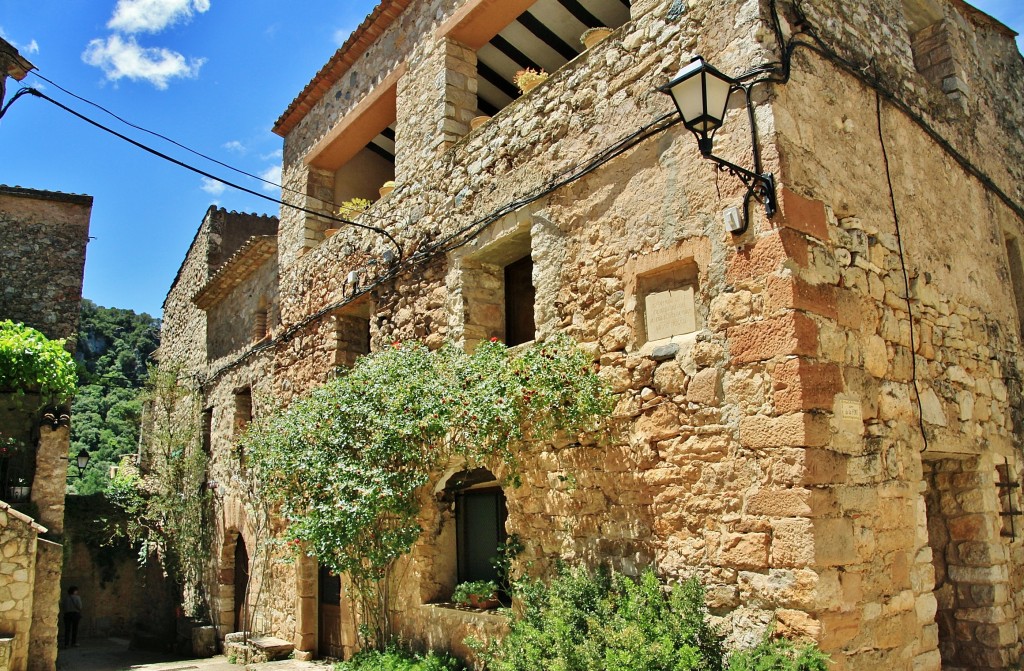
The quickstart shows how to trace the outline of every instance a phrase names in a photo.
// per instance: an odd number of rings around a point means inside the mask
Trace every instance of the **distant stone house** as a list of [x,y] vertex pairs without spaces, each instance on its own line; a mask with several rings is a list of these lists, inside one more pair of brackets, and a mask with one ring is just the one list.
[[[38,408],[38,399],[16,397],[7,390],[0,390],[0,439],[4,440],[0,463],[0,669],[14,671],[54,670],[57,653],[58,610],[63,552],[64,509],[69,443],[69,408]],[[92,197],[5,186],[0,186],[0,320],[8,319],[31,326],[52,339],[65,339],[69,351],[75,347]]]
[[[524,447],[522,487],[484,487],[485,497],[455,491],[424,512],[425,533],[412,554],[394,614],[408,640],[467,653],[462,640],[472,631],[500,631],[499,618],[443,607],[456,582],[483,570],[466,557],[486,554],[504,532],[520,535],[529,560],[609,563],[629,573],[649,565],[668,578],[696,575],[704,580],[714,612],[742,632],[760,631],[774,618],[780,631],[816,638],[839,669],[1013,668],[1020,662],[1024,603],[1020,364],[1024,290],[1021,238],[1024,233],[1024,65],[1010,29],[960,0],[681,2],[677,0],[384,0],[302,91],[274,126],[284,139],[283,206],[276,236],[257,226],[213,256],[202,229],[166,302],[161,359],[184,362],[202,381],[204,430],[212,457],[211,477],[224,487],[213,567],[216,623],[224,634],[242,625],[254,540],[229,475],[239,458],[230,443],[265,400],[286,403],[362,353],[398,339],[474,344],[494,336],[512,345],[566,331],[591,352],[618,398],[615,414],[630,430],[611,446],[590,441]],[[673,102],[658,90],[698,53],[729,74],[751,73],[750,116],[738,92],[715,139],[714,154],[751,169],[752,120],[762,170],[774,174],[780,210],[770,219],[735,177],[702,158],[692,134],[675,124]],[[251,616],[253,628],[292,639],[300,651],[324,655],[350,652],[356,640],[334,577],[303,556],[293,566],[272,565],[265,604]],[[386,180],[398,185],[347,227],[330,218],[344,200],[375,197]],[[526,66],[550,72],[547,82],[519,97],[511,77]],[[597,23],[614,31],[585,52],[576,38]],[[456,521],[468,515],[497,531],[472,537]]]

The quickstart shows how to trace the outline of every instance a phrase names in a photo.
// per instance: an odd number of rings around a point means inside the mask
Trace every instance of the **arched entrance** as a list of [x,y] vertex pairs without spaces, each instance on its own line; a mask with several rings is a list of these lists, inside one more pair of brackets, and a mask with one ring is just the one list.
[[234,561],[234,625],[236,631],[248,630],[248,610],[246,606],[246,599],[249,583],[249,557],[244,540],[240,534],[235,544]]

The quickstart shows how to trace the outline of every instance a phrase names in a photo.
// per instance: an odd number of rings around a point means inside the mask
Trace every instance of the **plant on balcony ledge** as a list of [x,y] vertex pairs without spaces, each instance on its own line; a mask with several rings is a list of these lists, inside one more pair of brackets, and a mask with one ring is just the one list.
[[517,71],[514,77],[514,82],[524,95],[545,81],[550,75],[542,69],[540,71],[529,68]]
[[64,347],[64,340],[51,340],[36,329],[4,319],[0,324],[0,392],[13,393],[20,396],[27,394],[39,394],[43,405],[63,405],[69,403],[77,388],[77,374],[73,357]]

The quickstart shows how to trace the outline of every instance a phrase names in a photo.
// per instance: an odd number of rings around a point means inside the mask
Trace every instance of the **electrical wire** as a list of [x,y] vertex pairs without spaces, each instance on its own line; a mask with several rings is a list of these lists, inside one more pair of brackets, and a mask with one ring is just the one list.
[[[160,139],[196,156],[239,174],[256,180],[270,186],[304,197],[306,194],[300,191],[273,181],[231,165],[209,155],[192,148],[165,135],[129,121],[106,107],[73,92],[41,74],[36,69],[29,73],[70,96],[101,111],[120,122],[132,128]],[[398,223],[390,218],[364,211],[359,216],[376,219],[391,224]],[[320,199],[321,201],[335,208],[340,208],[339,204],[329,200]]]
[[876,90],[875,95],[875,108],[878,137],[881,149],[893,218],[899,258],[904,282],[906,307],[908,312],[912,379],[918,410],[918,422],[920,433],[923,439],[922,451],[928,450],[929,442],[923,417],[923,407],[918,379],[917,362],[917,348],[915,340],[914,319],[914,313],[911,296],[909,275],[907,267],[899,217],[892,178],[889,158],[884,136],[882,118],[881,97]]
[[336,222],[373,232],[386,238],[395,246],[400,259],[403,255],[402,246],[392,235],[382,228],[349,220],[344,218],[326,214],[267,195],[217,176],[168,155],[131,138],[80,113],[33,88],[21,88],[8,106],[23,93],[41,98],[80,119],[145,151],[195,173],[221,183],[225,185],[279,205]]

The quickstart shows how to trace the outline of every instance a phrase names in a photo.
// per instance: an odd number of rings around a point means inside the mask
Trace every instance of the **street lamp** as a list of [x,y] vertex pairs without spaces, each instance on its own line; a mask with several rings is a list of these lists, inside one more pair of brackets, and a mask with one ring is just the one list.
[[81,448],[76,457],[76,462],[75,464],[78,470],[77,476],[67,476],[69,481],[74,477],[76,477],[80,479],[84,477],[84,472],[88,465],[90,460],[90,454],[86,449]]
[[[716,163],[718,170],[730,173],[741,180],[747,188],[742,227],[732,231],[736,235],[746,230],[746,205],[751,197],[762,203],[769,218],[773,216],[777,208],[774,179],[771,173],[760,173],[760,157],[748,87],[720,72],[697,55],[666,84],[658,89],[672,98],[682,118],[683,125],[695,135],[702,156]],[[755,171],[748,170],[712,154],[714,133],[723,125],[729,98],[733,92],[742,89],[747,97],[748,114],[750,112]]]

